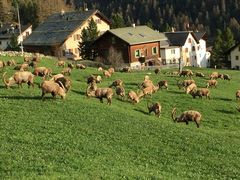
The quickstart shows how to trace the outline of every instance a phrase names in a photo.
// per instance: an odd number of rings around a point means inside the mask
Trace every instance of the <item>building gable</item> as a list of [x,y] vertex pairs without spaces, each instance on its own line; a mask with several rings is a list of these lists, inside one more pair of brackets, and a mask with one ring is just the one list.
[[25,45],[40,46],[50,46],[59,45],[65,42],[71,35],[73,33],[78,29],[90,18],[94,15],[96,15],[109,24],[111,22],[97,10],[88,10],[90,11],[77,12],[79,11],[72,12],[60,13],[56,13],[52,15],[48,18],[35,29],[29,38],[26,39],[23,44]]

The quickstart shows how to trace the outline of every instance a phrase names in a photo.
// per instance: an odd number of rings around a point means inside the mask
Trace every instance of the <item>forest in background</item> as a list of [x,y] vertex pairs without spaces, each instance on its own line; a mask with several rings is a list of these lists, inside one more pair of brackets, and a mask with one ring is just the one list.
[[[236,40],[240,39],[240,0],[203,0],[199,1],[193,0],[110,0],[90,0],[86,1],[80,0],[18,0],[22,24],[32,23],[35,27],[45,19],[52,13],[61,11],[63,8],[65,11],[82,10],[85,6],[89,9],[98,9],[113,21],[122,21],[121,26],[128,26],[134,23],[137,25],[141,25],[145,24],[154,28],[160,31],[170,31],[174,28],[176,31],[189,30],[205,31],[210,40],[217,36],[217,29],[223,30],[229,27],[233,33]],[[12,0],[0,0],[0,22],[8,22],[17,20],[16,9]],[[116,14],[118,18],[116,20]]]

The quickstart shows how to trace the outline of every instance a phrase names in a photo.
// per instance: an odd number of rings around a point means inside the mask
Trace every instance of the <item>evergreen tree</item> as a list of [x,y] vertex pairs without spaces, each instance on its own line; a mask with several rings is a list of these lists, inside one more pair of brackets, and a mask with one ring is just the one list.
[[8,44],[8,46],[6,50],[16,51],[20,51],[20,47],[18,45],[17,35],[13,34],[12,34],[10,42],[10,44]]
[[222,31],[219,29],[217,29],[217,36],[215,40],[211,56],[211,66],[214,66],[219,64],[221,56],[222,53],[221,46],[223,42],[222,37]]
[[94,57],[94,56],[91,45],[97,38],[99,34],[99,31],[97,29],[97,25],[93,19],[91,19],[87,28],[84,28],[81,34],[81,41],[79,43],[79,48],[80,56],[84,59],[93,59]]
[[227,66],[225,65],[229,66],[230,65],[227,60],[225,53],[228,49],[232,47],[235,43],[234,37],[232,31],[231,32],[230,28],[226,28],[223,32],[221,30],[217,30],[217,36],[214,45],[211,57],[212,61],[215,64],[213,65],[218,65],[223,66],[221,65]]
[[111,16],[112,23],[111,26],[112,29],[117,28],[125,27],[125,23],[123,17],[120,13],[113,13]]

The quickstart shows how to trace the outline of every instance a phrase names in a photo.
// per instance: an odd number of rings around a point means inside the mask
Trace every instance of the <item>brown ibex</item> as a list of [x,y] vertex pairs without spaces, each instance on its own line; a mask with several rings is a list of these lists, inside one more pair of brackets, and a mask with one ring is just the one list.
[[149,115],[151,112],[154,112],[156,116],[160,117],[161,113],[161,106],[159,102],[155,102],[157,103],[153,103],[152,105],[147,105],[149,111]]
[[15,72],[14,75],[7,79],[6,78],[6,71],[3,75],[3,81],[6,87],[7,88],[8,88],[13,85],[16,84],[17,84],[17,85],[22,87],[22,83],[27,83],[30,88],[30,86],[34,87],[33,80],[34,80],[34,76],[31,72],[25,71],[17,71],[19,72]]
[[200,127],[200,123],[202,116],[200,112],[192,110],[184,111],[183,113],[176,117],[176,109],[175,107],[172,111],[172,118],[174,122],[185,122],[188,126],[189,121],[192,121],[196,123],[198,129]]

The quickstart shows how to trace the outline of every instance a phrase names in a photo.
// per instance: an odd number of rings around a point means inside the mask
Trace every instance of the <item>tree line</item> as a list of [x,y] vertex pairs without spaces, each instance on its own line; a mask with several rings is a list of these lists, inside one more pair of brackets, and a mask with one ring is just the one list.
[[[120,27],[129,26],[133,24],[140,25],[147,25],[152,28],[163,32],[175,30],[176,31],[182,31],[189,30],[206,32],[209,45],[213,45],[213,51],[214,49],[213,57],[217,63],[224,55],[223,51],[237,40],[240,40],[240,0],[211,0],[202,0],[200,1],[190,0],[111,0],[113,1],[105,0],[55,0],[0,0],[0,21],[3,22],[17,21],[16,7],[14,2],[18,2],[22,24],[32,23],[34,28],[40,23],[44,21],[48,16],[55,12],[60,12],[61,10],[70,11],[77,10],[81,11],[85,8],[92,9],[98,9],[106,15],[112,22],[112,28],[116,28]],[[227,37],[233,36],[233,41],[231,38],[230,40],[223,37],[227,31],[229,35]],[[220,47],[223,44],[228,44],[228,46]],[[217,55],[214,54],[217,51]]]

